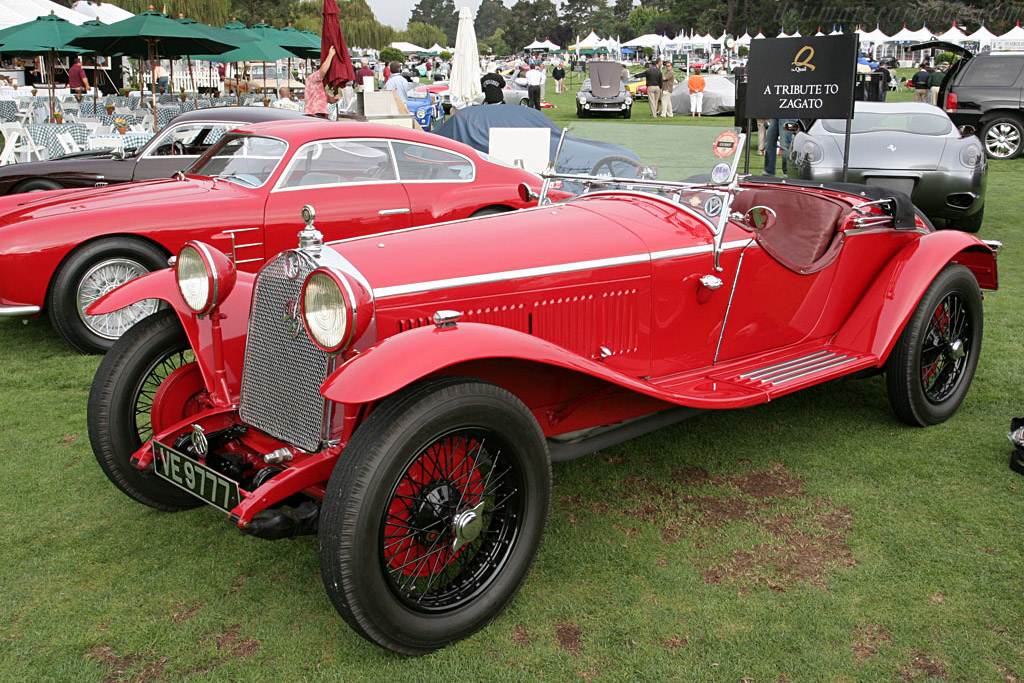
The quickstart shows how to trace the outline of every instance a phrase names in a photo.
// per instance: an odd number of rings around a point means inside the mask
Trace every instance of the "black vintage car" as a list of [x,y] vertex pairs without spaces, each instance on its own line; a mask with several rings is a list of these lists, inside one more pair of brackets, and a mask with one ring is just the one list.
[[185,170],[228,130],[251,123],[302,118],[302,113],[282,109],[259,107],[217,107],[188,112],[178,116],[141,148],[127,150],[123,153],[107,149],[80,152],[45,161],[11,164],[0,167],[0,195],[47,190],[90,187],[169,177],[179,170]]

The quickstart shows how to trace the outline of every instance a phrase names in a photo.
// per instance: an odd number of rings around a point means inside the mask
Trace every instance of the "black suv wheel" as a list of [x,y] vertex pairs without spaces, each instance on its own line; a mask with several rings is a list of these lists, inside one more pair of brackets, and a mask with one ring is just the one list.
[[1012,116],[1001,116],[984,123],[980,135],[987,154],[990,158],[1001,159],[1013,159],[1019,156],[1024,148],[1024,126],[1019,118]]

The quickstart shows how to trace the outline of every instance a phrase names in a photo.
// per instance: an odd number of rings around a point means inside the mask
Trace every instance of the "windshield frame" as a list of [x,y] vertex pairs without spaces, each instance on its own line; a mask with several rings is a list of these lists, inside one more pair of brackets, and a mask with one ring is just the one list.
[[[209,148],[206,153],[199,157],[190,168],[189,173],[214,180],[222,180],[244,188],[255,189],[263,187],[273,180],[284,162],[289,158],[290,145],[286,139],[277,136],[265,134],[255,134],[233,128],[224,133],[220,140]],[[201,168],[213,158],[227,142],[241,137],[252,138],[264,138],[278,141],[284,144],[284,150],[274,167],[268,174],[266,180],[255,186],[232,181],[229,176],[224,175],[212,176],[201,172]]]

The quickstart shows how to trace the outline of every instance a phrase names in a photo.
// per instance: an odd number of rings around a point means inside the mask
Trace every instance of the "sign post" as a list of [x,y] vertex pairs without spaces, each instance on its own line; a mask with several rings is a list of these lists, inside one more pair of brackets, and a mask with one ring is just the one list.
[[851,120],[853,116],[854,92],[858,43],[856,33],[839,35],[803,38],[760,39],[751,43],[748,62],[748,79],[745,117],[750,118],[806,119],[811,118],[843,118],[847,120],[843,180],[847,178]]

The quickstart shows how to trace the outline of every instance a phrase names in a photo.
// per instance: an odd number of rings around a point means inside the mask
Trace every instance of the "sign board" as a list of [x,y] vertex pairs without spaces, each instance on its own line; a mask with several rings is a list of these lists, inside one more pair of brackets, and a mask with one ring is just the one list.
[[857,33],[843,35],[801,38],[759,39],[751,42],[748,63],[748,81],[745,115],[749,118],[850,118],[852,114],[857,51]]

